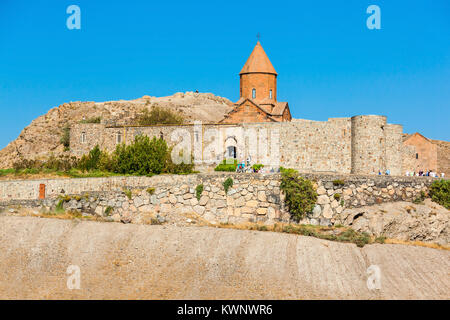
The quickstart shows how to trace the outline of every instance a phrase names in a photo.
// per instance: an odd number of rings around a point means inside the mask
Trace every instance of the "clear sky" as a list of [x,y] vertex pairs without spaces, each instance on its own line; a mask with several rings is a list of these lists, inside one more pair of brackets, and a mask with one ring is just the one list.
[[[289,103],[294,118],[326,120],[330,117],[348,117],[361,114],[379,114],[388,116],[388,122],[402,124],[406,133],[419,132],[432,139],[450,140],[450,0],[417,0],[275,1],[217,1],[59,0],[34,1],[22,0],[0,0],[0,148],[6,147],[32,120],[64,102],[77,101],[101,101],[138,98],[144,95],[163,96],[186,91],[211,92],[237,102],[239,93],[239,72],[256,43],[256,34],[260,32],[262,45],[278,73],[278,99]],[[68,30],[66,8],[73,3],[81,8],[81,30]],[[377,4],[381,10],[381,30],[369,30],[366,25],[368,5]]]

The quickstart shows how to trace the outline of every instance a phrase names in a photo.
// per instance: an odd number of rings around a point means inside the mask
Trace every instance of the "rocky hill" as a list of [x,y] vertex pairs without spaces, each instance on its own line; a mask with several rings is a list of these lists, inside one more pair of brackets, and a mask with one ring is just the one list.
[[155,97],[145,96],[141,98],[128,101],[123,100],[103,102],[75,102],[65,103],[50,110],[45,114],[32,121],[30,125],[23,129],[18,138],[7,145],[0,153],[0,168],[9,168],[22,157],[26,159],[39,159],[46,158],[50,154],[58,155],[64,153],[64,147],[61,142],[61,138],[64,128],[80,121],[100,117],[102,122],[120,124],[132,124],[143,108],[150,108],[155,105],[173,110],[182,114],[186,122],[190,123],[196,120],[204,122],[217,122],[223,118],[225,114],[232,109],[232,101],[209,93],[199,93],[187,92],[185,93],[177,93],[171,96],[163,97]]

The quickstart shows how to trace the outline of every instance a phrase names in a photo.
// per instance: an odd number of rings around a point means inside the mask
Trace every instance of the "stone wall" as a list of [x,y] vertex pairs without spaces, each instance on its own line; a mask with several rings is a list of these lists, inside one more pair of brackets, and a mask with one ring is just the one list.
[[[390,169],[392,175],[402,175],[402,126],[386,124],[386,117],[376,116],[360,116],[351,118],[337,118],[326,121],[315,121],[294,119],[290,122],[275,123],[205,124],[201,126],[192,125],[172,126],[130,126],[110,127],[99,124],[78,124],[71,128],[71,152],[78,157],[86,153],[97,144],[112,152],[120,142],[131,143],[136,135],[143,134],[153,137],[162,137],[171,145],[181,142],[181,137],[171,137],[175,131],[183,132],[191,146],[191,150],[201,150],[194,154],[196,160],[212,159],[217,163],[227,157],[227,146],[235,146],[239,160],[246,159],[250,153],[253,163],[261,163],[275,167],[282,166],[296,169],[302,172],[321,172],[373,174]],[[81,135],[86,136],[87,142],[81,143]],[[272,156],[276,161],[267,162],[268,156]]]
[[[0,207],[21,206],[52,210],[63,198],[65,209],[76,210],[86,214],[108,216],[117,221],[127,219],[133,222],[141,222],[145,216],[195,215],[211,223],[274,222],[289,222],[290,216],[284,205],[284,196],[280,189],[280,174],[251,174],[217,173],[215,174],[167,175],[148,177],[122,177],[17,181],[0,181]],[[412,201],[420,196],[422,192],[426,192],[434,179],[425,177],[404,177],[310,174],[303,174],[304,177],[313,181],[318,194],[318,199],[314,210],[300,222],[310,224],[332,225],[342,222],[345,210],[383,202]],[[233,185],[225,195],[223,183],[230,176],[233,180]],[[46,192],[46,199],[38,200],[40,184],[45,184]],[[197,200],[195,188],[202,183],[205,190]]]

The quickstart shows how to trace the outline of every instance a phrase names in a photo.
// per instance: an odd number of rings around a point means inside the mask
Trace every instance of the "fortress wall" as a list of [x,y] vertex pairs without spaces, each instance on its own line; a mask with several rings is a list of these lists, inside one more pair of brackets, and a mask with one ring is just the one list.
[[402,160],[403,154],[402,150],[403,148],[403,137],[402,139],[403,127],[400,125],[390,124],[386,124],[384,128],[385,138],[386,144],[385,161],[386,169],[390,170],[391,175],[405,175],[403,168]]
[[[71,130],[71,151],[78,156],[87,153],[98,143],[103,150],[114,151],[119,141],[131,143],[137,135],[142,134],[152,137],[162,137],[172,146],[178,144],[184,135],[192,150],[199,150],[195,153],[195,160],[211,160],[210,167],[229,157],[227,147],[232,146],[236,147],[238,161],[242,161],[251,155],[252,163],[262,163],[268,166],[276,167],[280,166],[294,168],[302,172],[330,172],[341,173],[374,174],[389,168],[392,174],[402,175],[401,126],[386,124],[386,116],[358,116],[351,118],[333,118],[326,121],[316,121],[296,119],[292,122],[223,124],[205,124],[201,126],[188,125],[176,126],[141,126],[109,127],[99,124],[77,124]],[[171,141],[175,132],[182,133],[177,140]],[[86,134],[87,142],[81,143],[82,131]]]
[[[211,223],[274,222],[289,222],[290,216],[284,205],[284,196],[280,188],[281,174],[255,174],[216,173],[210,174],[175,175],[162,175],[150,177],[122,177],[12,181],[0,181],[0,210],[13,210],[20,208],[28,208],[45,211],[54,210],[57,204],[62,200],[65,209],[118,221],[126,219],[136,223],[142,223],[159,215],[169,219],[172,214],[187,215],[196,215]],[[356,176],[352,175],[322,174],[308,173],[301,176],[312,180],[318,194],[318,199],[313,211],[307,214],[300,223],[330,225],[347,221],[348,213],[344,210],[384,202],[411,201],[417,198],[422,191],[426,192],[434,179],[429,177]],[[230,176],[233,180],[233,186],[225,193],[223,183]],[[198,184],[203,184],[205,190],[197,200],[195,189]],[[38,200],[40,184],[45,184],[45,199]],[[153,193],[146,190],[154,187]],[[126,189],[132,193],[127,196]]]
[[283,166],[297,169],[301,172],[316,172],[320,171],[329,172],[350,173],[351,169],[351,127],[349,118],[331,119],[327,122],[323,122],[306,120],[298,120],[288,123],[283,123],[281,138],[281,162]]
[[352,173],[357,174],[377,174],[380,169],[383,173],[386,169],[386,145],[384,129],[386,122],[386,117],[382,116],[368,115],[370,116],[355,116],[351,118],[352,130],[352,138],[351,142],[352,154]]
[[440,175],[440,173],[444,173],[446,177],[450,177],[450,143],[445,141],[438,141],[434,140],[433,142],[436,143],[437,147],[437,171]]
[[402,144],[402,168],[404,172],[403,174],[406,174],[406,172],[418,172],[417,169],[416,150],[415,146],[410,145]]

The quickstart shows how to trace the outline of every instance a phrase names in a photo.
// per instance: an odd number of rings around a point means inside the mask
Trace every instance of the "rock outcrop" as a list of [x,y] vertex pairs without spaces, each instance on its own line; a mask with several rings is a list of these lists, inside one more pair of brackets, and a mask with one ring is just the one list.
[[367,232],[372,235],[409,241],[414,241],[435,242],[446,246],[450,241],[450,221],[449,219],[450,211],[426,198],[423,204],[415,204],[408,202],[396,202],[386,203],[358,208],[346,209],[340,214],[341,221],[345,225],[350,226],[357,231]]
[[46,159],[52,152],[55,156],[65,153],[61,140],[64,128],[78,122],[92,118],[100,117],[102,122],[123,125],[131,124],[143,108],[150,108],[155,105],[173,110],[182,114],[186,122],[190,123],[196,120],[204,122],[217,122],[223,118],[225,114],[231,110],[232,103],[227,99],[207,93],[180,92],[168,97],[153,97],[147,96],[134,100],[127,101],[123,100],[97,103],[93,102],[75,102],[65,103],[50,110],[45,114],[32,121],[21,133],[18,138],[10,143],[0,151],[0,168],[9,168],[21,158],[28,159]]

